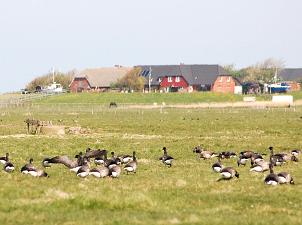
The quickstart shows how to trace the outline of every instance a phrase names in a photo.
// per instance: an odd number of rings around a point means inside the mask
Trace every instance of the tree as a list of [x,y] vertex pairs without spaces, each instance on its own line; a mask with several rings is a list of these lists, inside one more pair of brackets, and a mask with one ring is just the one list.
[[243,70],[244,76],[244,81],[251,81],[263,83],[275,82],[278,81],[277,75],[280,70],[283,69],[285,64],[283,60],[276,59],[272,58],[268,58],[268,59],[246,68]]
[[226,72],[230,75],[236,78],[243,78],[244,74],[242,70],[240,70],[236,69],[234,64],[227,64],[229,65],[224,65],[223,67]]
[[137,67],[129,71],[124,77],[120,78],[114,86],[121,88],[126,88],[130,90],[133,90],[138,91],[143,90],[145,83],[145,78],[141,76],[140,77],[141,71],[141,69]]
[[[36,78],[29,83],[27,84],[26,88],[31,91],[34,91],[38,85],[39,86],[44,87],[49,85],[52,81],[53,77],[52,73],[47,73],[47,74],[40,76]],[[59,72],[55,72],[55,76],[54,77],[55,82],[59,83],[62,85],[64,89],[68,89],[71,82],[76,73],[76,70],[72,70],[66,73]]]

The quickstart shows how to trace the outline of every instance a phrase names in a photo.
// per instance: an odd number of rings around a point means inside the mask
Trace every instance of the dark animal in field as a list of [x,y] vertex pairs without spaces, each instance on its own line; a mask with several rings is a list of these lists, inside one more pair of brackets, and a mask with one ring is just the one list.
[[220,156],[218,155],[220,154],[211,151],[205,150],[204,150],[199,153],[199,157],[205,159],[203,160],[210,159],[216,157]]
[[128,174],[130,172],[136,173],[137,165],[136,153],[137,152],[133,151],[132,161],[128,162],[125,166],[124,169],[127,173]]
[[117,103],[115,102],[110,102],[109,107],[110,108],[116,108],[117,107]]
[[21,168],[21,173],[26,174],[28,174],[35,177],[49,177],[49,175],[43,170],[38,169],[35,167],[34,167],[32,163],[33,163],[33,159],[31,158],[28,163]]
[[173,163],[174,158],[168,155],[166,147],[163,147],[163,149],[164,153],[162,157],[159,158],[159,160],[160,160],[166,165],[170,167],[172,166],[172,161]]
[[77,172],[79,168],[83,165],[84,161],[84,158],[82,152],[79,153],[79,154],[75,156],[76,160],[72,160],[67,156],[56,156],[52,158],[47,158],[43,160],[42,164],[44,165],[44,164],[48,165],[55,164],[62,164],[67,167],[72,171],[75,172]]
[[241,165],[245,166],[247,162],[249,159],[247,156],[241,155],[240,154],[238,161],[237,159],[237,163],[238,167]]
[[109,176],[109,169],[107,167],[104,167],[100,168],[94,168],[90,170],[89,175],[91,175],[99,178],[103,178]]
[[203,148],[201,146],[197,146],[193,148],[193,153],[199,154],[199,152],[200,154],[202,150],[203,152]]
[[217,180],[218,181],[225,180],[229,180],[233,178],[234,177],[239,178],[239,173],[232,167],[227,167],[223,168],[220,172],[221,176],[222,177]]
[[99,149],[93,150],[91,148],[87,148],[86,150],[85,157],[89,158],[87,159],[94,158],[102,158],[106,155],[107,155],[108,150],[107,152],[107,150],[103,150]]
[[220,153],[219,154],[220,158],[222,159],[226,159],[233,158],[237,156],[235,152],[228,151],[224,151]]
[[239,156],[242,156],[240,155],[247,157],[247,158],[251,158],[254,154],[257,154],[255,152],[250,150],[248,150],[240,152]]
[[293,178],[289,173],[285,172],[281,172],[277,174],[277,175],[279,179],[279,183],[282,184],[294,184],[294,182]]
[[1,157],[0,158],[0,163],[5,164],[7,161],[8,163],[9,157],[9,153],[6,153],[6,155]]
[[107,154],[105,157],[104,166],[109,168],[110,170],[113,167],[118,165],[122,163],[121,162],[119,158],[115,157],[115,153],[113,152],[111,152],[111,159],[107,159]]
[[90,171],[88,163],[88,158],[86,157],[83,158],[83,163],[81,167],[77,170],[77,176],[83,178],[87,177],[88,176]]
[[9,153],[6,153],[4,166],[3,168],[5,172],[11,172],[15,170],[15,169],[14,165],[10,162],[9,157]]
[[218,162],[214,163],[212,166],[212,170],[215,172],[220,173],[221,171],[224,167],[221,162],[221,157],[218,156]]
[[113,167],[109,169],[109,173],[112,178],[118,178],[120,176],[121,172],[121,167],[117,165],[113,166]]

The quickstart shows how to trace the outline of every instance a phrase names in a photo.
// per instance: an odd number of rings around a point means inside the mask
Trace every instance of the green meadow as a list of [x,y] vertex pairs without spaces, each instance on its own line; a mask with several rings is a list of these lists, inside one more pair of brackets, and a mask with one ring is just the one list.
[[[234,166],[240,174],[240,178],[218,182],[219,174],[212,172],[211,165],[217,160],[200,160],[192,153],[192,148],[200,144],[210,150],[217,151],[231,150],[237,152],[249,149],[268,154],[268,147],[274,145],[276,152],[286,152],[302,146],[302,108],[244,109],[239,108],[211,109],[128,109],[101,107],[91,111],[90,107],[79,109],[75,106],[58,107],[56,103],[107,103],[113,101],[120,103],[146,103],[161,102],[172,103],[179,102],[188,103],[212,100],[200,95],[170,94],[145,96],[140,94],[91,94],[69,94],[36,101],[35,104],[17,108],[0,108],[0,152],[2,157],[8,151],[17,171],[9,174],[0,170],[0,224],[63,224],[67,225],[94,224],[217,224],[221,225],[252,224],[302,224],[302,163],[289,162],[281,167],[276,167],[275,172],[286,171],[291,173],[295,181],[296,185],[283,185],[272,187],[264,185],[263,181],[268,172],[257,174],[249,171],[249,165],[237,168],[236,159],[223,159],[224,166]],[[44,157],[63,155],[73,156],[88,147],[106,149],[117,154],[131,154],[135,149],[138,159],[138,169],[136,174],[122,174],[118,179],[89,177],[81,179],[60,164],[45,169],[50,178],[36,178],[20,173],[20,169],[32,156],[35,166],[42,168],[41,162]],[[31,117],[42,120],[50,120],[55,124],[70,127],[80,126],[90,131],[84,134],[46,135],[26,135],[25,119]],[[167,146],[168,154],[176,158],[171,168],[165,167],[158,159],[162,154],[162,146]],[[224,98],[242,98],[242,96],[227,96]]]

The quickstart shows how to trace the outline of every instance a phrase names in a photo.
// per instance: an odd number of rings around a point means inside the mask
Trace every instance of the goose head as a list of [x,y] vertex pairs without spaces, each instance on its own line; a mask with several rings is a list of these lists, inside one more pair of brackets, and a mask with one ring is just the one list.
[[33,158],[30,158],[29,163],[30,164],[32,164],[33,160]]
[[239,178],[239,174],[236,170],[235,175],[236,176],[234,177]]

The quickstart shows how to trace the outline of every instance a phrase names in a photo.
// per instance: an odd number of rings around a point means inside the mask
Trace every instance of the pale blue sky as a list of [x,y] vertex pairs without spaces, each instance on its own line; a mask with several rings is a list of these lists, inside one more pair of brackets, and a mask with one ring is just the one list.
[[270,57],[284,59],[287,67],[302,67],[302,0],[296,0],[124,0],[0,0],[0,78],[0,92],[19,90],[34,77],[48,72],[53,66],[63,71],[93,67],[111,66],[115,64],[127,65],[148,64],[177,64],[181,62],[185,63],[216,64],[227,64],[234,63],[238,67],[244,67]]

